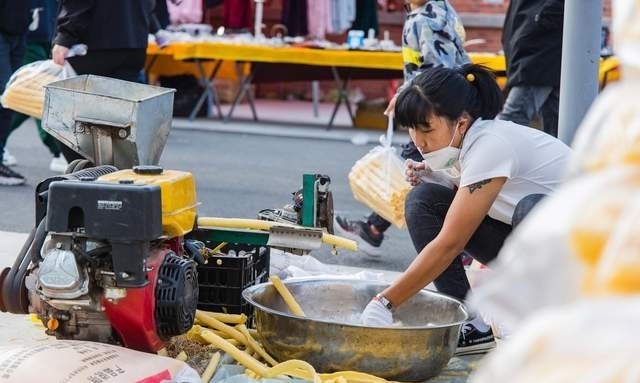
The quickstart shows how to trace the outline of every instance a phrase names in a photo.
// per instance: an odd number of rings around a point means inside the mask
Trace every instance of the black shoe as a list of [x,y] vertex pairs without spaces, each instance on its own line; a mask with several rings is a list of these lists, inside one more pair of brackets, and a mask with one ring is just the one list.
[[0,185],[8,186],[12,186],[21,185],[25,183],[25,178],[21,175],[3,164],[0,164]]
[[493,333],[490,327],[486,332],[479,331],[471,322],[467,322],[462,325],[459,337],[458,346],[455,355],[464,355],[485,353],[496,347],[496,345]]
[[369,225],[367,222],[359,220],[350,220],[336,215],[334,222],[334,230],[335,234],[356,241],[358,245],[358,249],[373,257],[378,257],[382,255],[382,252],[380,246],[384,237],[383,234],[375,234],[371,232]]

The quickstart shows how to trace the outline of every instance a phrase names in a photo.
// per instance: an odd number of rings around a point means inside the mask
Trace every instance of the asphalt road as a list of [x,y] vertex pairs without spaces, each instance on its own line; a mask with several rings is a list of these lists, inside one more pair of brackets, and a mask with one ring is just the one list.
[[[206,127],[223,124],[216,120],[198,124],[197,130],[187,122],[175,122],[160,161],[163,168],[190,171],[195,175],[199,204],[197,209],[200,216],[255,218],[258,211],[265,208],[280,207],[289,202],[293,192],[302,186],[302,175],[306,173],[322,173],[330,176],[336,214],[357,218],[369,214],[366,207],[353,199],[348,183],[347,174],[353,163],[373,147],[373,143],[354,145],[348,138],[358,133],[349,130],[330,134],[325,129],[316,127],[286,126],[274,134],[268,134],[275,126],[252,123],[248,129],[241,129],[248,124],[225,123],[227,132],[215,131]],[[0,231],[27,233],[34,224],[34,190],[39,181],[55,174],[48,169],[51,156],[39,139],[34,124],[29,121],[11,135],[7,146],[20,162],[14,169],[27,177],[27,184],[19,187],[0,187]],[[312,252],[312,256],[325,263],[398,271],[403,270],[416,255],[406,231],[393,227],[387,231],[383,244],[384,256],[373,259],[360,252],[341,251],[334,256],[327,246]],[[261,135],[242,131],[260,131]]]

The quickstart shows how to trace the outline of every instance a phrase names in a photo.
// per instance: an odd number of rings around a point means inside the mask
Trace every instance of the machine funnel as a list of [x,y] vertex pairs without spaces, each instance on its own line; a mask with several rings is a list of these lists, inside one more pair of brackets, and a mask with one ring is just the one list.
[[93,75],[82,75],[51,83],[46,86],[43,113],[43,127],[50,134],[89,160],[95,165],[113,165],[120,169],[127,169],[137,165],[157,165],[169,134],[173,111],[173,101],[175,89],[164,88]]

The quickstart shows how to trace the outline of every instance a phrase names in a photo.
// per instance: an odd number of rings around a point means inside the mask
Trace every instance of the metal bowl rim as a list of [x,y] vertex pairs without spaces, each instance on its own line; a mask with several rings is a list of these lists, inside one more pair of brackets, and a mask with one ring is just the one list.
[[[368,326],[350,323],[313,319],[307,317],[303,317],[274,310],[261,304],[256,302],[251,296],[255,291],[263,288],[268,285],[274,285],[269,281],[248,287],[242,291],[243,298],[251,305],[271,314],[279,315],[297,320],[310,321],[327,324],[369,329],[373,328],[395,330],[414,330],[437,329],[443,329],[453,327],[462,324],[470,318],[469,313],[464,303],[453,297],[436,291],[424,288],[419,291],[433,295],[437,295],[459,304],[461,309],[464,314],[464,319],[444,325],[412,326]],[[366,281],[359,279],[333,278],[303,277],[301,278],[291,278],[283,281],[284,285],[291,284],[295,284],[303,282],[318,281],[354,282],[361,283],[379,284],[386,287],[388,283],[381,281]]]

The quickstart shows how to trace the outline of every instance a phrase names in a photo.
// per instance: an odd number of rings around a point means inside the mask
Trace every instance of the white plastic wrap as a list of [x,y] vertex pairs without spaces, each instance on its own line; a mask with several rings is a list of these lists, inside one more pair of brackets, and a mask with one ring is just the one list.
[[640,23],[637,22],[640,20],[640,3],[635,0],[615,0],[612,2],[613,24],[614,47],[616,54],[625,67],[629,68],[631,67],[640,68]]
[[572,146],[575,150],[575,154],[570,165],[569,174],[575,176],[587,172],[599,171],[607,167],[627,164],[640,165],[640,110],[638,106],[637,97],[640,92],[640,81],[623,81],[607,86],[594,102],[577,132]]
[[468,380],[472,383],[560,383],[579,382],[600,383],[623,382],[640,382],[640,366],[636,360],[640,350],[640,343],[635,335],[634,327],[636,323],[640,323],[640,298],[629,299],[612,298],[601,300],[589,300],[555,309],[542,311],[522,324],[512,338],[500,345],[497,350],[488,355]]
[[640,2],[633,0],[616,0],[612,2],[613,12],[613,31],[615,52],[620,61],[622,77],[619,82],[606,87],[592,105],[576,133],[573,144],[576,154],[570,168],[570,174],[574,176],[587,172],[598,171],[610,166],[625,164],[640,165],[640,108],[638,108],[637,98],[640,91],[640,22]]
[[622,167],[584,176],[567,183],[543,201],[512,234],[507,240],[496,261],[491,264],[492,275],[473,291],[468,302],[490,320],[505,327],[511,334],[522,321],[542,308],[567,304],[586,297],[625,294],[640,294],[640,242],[638,234],[640,227],[640,170],[632,167]]

